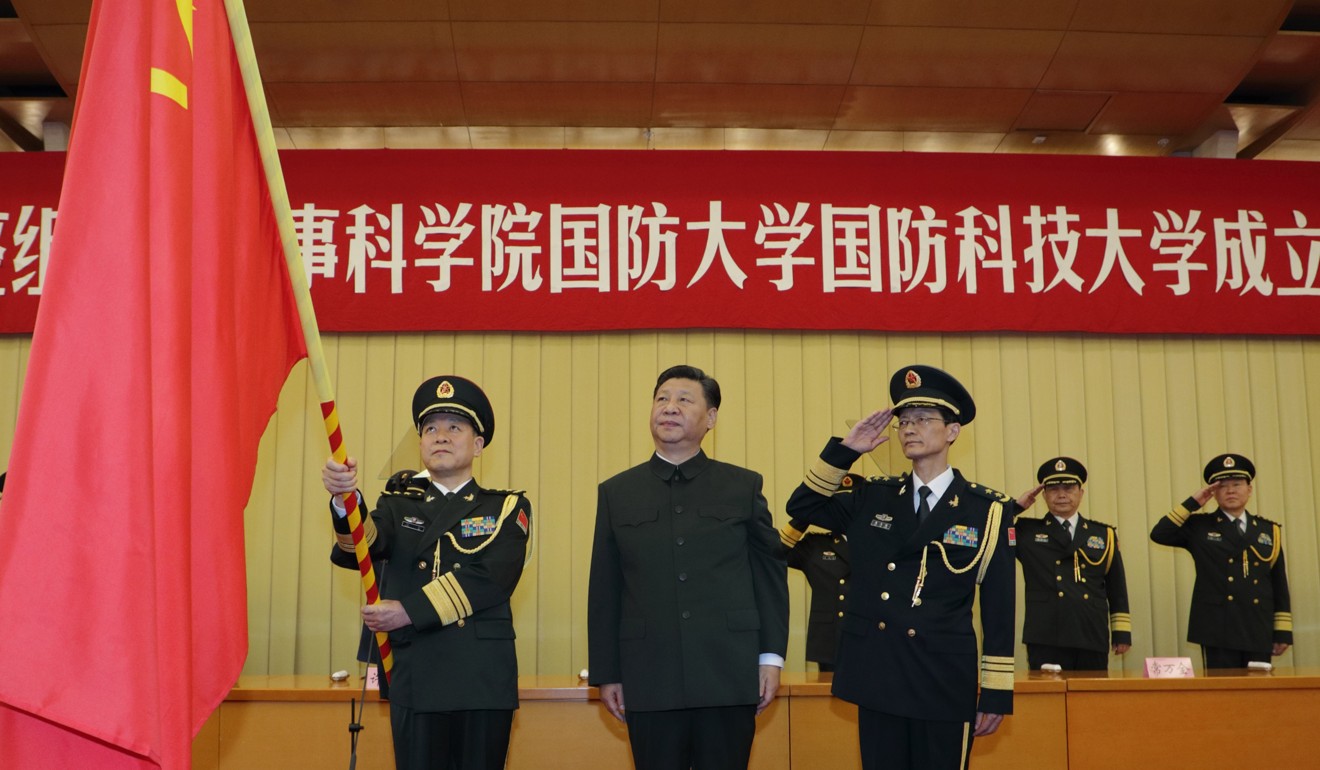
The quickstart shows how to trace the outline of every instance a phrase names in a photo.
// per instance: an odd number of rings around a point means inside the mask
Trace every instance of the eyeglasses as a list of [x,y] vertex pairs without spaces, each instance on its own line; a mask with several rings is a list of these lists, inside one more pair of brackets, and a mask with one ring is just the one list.
[[922,416],[920,417],[907,417],[899,418],[889,427],[895,432],[910,428],[925,428],[930,424],[936,422],[944,424],[948,422],[940,417],[928,416]]

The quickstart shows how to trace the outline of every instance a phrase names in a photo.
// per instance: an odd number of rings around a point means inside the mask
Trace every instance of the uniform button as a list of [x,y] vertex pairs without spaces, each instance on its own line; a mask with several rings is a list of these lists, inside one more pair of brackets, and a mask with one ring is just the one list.
[[674,509],[675,513],[681,514],[683,511],[683,506],[679,505],[677,505]]
[[1087,599],[1089,599],[1089,594],[1085,593],[1083,595],[1084,600]]
[[1056,576],[1056,581],[1060,581],[1062,580],[1062,576]]
[[681,617],[684,619],[689,619],[691,616],[691,612],[686,610],[681,613]]
[[845,599],[845,595],[841,594],[837,597],[840,601],[844,601]]
[[890,562],[887,566],[888,571],[893,571],[897,568],[896,567],[895,563]]
[[890,597],[889,593],[887,592],[882,592],[881,597],[881,599],[887,601]]
[[1231,595],[1228,595],[1227,598],[1228,601],[1233,601],[1234,599],[1235,598]]
[[840,579],[839,582],[840,585],[845,585],[846,583],[846,579]]
[[457,622],[456,625],[461,628],[466,626],[465,625],[465,619],[460,618]]
[[1085,582],[1086,584],[1086,580],[1085,578],[1081,578],[1080,582],[1084,584]]
[[1230,575],[1227,579],[1230,583],[1234,581],[1234,578],[1231,576]]
[[688,579],[686,573],[679,573],[678,578],[679,582],[684,582]]
[[913,606],[919,606],[922,604],[922,600],[919,598],[917,598],[913,600]]
[[419,570],[423,570],[427,568],[427,562],[423,560],[418,562],[418,568]]
[[1253,600],[1253,604],[1259,604],[1259,600],[1258,598],[1254,598]]
[[685,540],[683,537],[680,537],[676,538],[676,543],[679,547],[685,544]]
[[1055,563],[1057,565],[1061,565],[1061,560],[1056,560]]
[[841,611],[837,613],[837,616],[841,619],[844,615],[845,614]]
[[457,571],[461,568],[461,564],[454,564],[452,568],[453,571]]
[[1255,585],[1259,583],[1259,580],[1257,579],[1253,579],[1253,585]]
[[1260,565],[1261,564],[1257,561],[1255,561],[1254,563],[1253,561],[1253,566],[1259,567]]
[[1061,591],[1057,593],[1060,598],[1064,597],[1064,592]]
[[1230,564],[1234,563],[1234,559],[1229,557],[1228,562]]
[[907,631],[907,635],[911,638],[916,636],[917,634],[918,633],[914,630],[916,629],[909,628]]
[[878,629],[882,631],[886,629],[886,623],[882,621],[878,623]]

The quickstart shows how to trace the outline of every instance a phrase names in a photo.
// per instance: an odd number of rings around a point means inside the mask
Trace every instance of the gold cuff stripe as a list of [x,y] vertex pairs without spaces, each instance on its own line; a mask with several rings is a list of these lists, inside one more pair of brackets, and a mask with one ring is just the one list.
[[1012,671],[1002,672],[995,672],[983,669],[981,682],[984,689],[1002,690],[1009,691],[1013,691],[1014,675]]
[[780,529],[780,539],[782,544],[790,549],[796,546],[805,533],[800,531],[790,525],[786,525]]
[[441,586],[438,579],[429,583],[422,588],[424,593],[435,609],[443,625],[448,625],[457,621],[459,616],[456,608]]
[[469,600],[464,590],[452,571],[440,576],[437,580],[445,590],[447,595],[456,607],[459,617],[467,617],[473,614],[473,610]]
[[1189,514],[1182,506],[1177,506],[1166,516],[1178,526],[1182,526],[1185,522]]
[[1274,614],[1274,630],[1279,631],[1293,631],[1293,624],[1291,612],[1278,612]]
[[1012,656],[1002,656],[982,655],[982,668],[991,666],[998,667],[1006,667],[1011,670],[1016,662]]
[[847,470],[834,467],[820,458],[815,463],[807,472],[804,478],[804,483],[814,491],[825,496],[832,496],[839,488]]
[[1131,632],[1132,628],[1131,623],[1131,617],[1129,613],[1110,613],[1110,619],[1111,627],[1113,631]]
[[351,533],[335,533],[339,550],[351,553],[355,551],[354,541]]

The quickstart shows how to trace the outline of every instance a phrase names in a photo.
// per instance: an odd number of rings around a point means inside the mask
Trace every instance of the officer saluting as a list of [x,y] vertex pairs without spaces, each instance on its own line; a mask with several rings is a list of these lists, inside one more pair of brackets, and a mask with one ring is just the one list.
[[1017,535],[1017,559],[1021,563],[1026,587],[1026,605],[1023,640],[1027,647],[1030,667],[1035,670],[1048,663],[1058,665],[1065,670],[1103,670],[1108,668],[1108,651],[1123,655],[1131,646],[1131,624],[1125,575],[1115,528],[1078,515],[1088,471],[1082,463],[1071,457],[1055,457],[1043,463],[1037,471],[1038,490],[1042,489],[1049,511],[1041,518],[1019,516],[1014,523]]
[[[948,461],[949,448],[977,413],[972,397],[954,377],[934,367],[915,365],[899,369],[890,380],[891,408],[879,410],[855,424],[845,439],[832,438],[786,505],[789,517],[847,535],[851,550],[852,584],[842,625],[832,693],[858,706],[859,743],[863,768],[965,768],[973,737],[992,734],[1012,708],[1015,578],[1006,496],[965,479]],[[873,478],[841,494],[846,471],[858,458],[886,441],[893,417],[896,435],[913,467],[908,474]],[[971,611],[979,584],[983,651],[979,664]]]
[[[1292,644],[1292,620],[1280,525],[1246,511],[1255,474],[1254,464],[1245,456],[1229,453],[1212,458],[1202,473],[1206,485],[1156,523],[1149,535],[1154,542],[1185,549],[1193,556],[1196,572],[1188,629],[1188,641],[1201,645],[1205,668],[1243,668],[1253,661],[1268,662],[1272,655],[1280,655]],[[1213,496],[1219,505],[1215,511],[1201,514],[1194,513]]]
[[[528,549],[531,505],[520,491],[482,489],[472,477],[473,461],[494,438],[494,415],[488,398],[474,382],[448,374],[424,381],[413,396],[412,411],[425,471],[396,473],[371,512],[363,511],[364,536],[374,560],[383,560],[380,603],[362,607],[363,622],[373,631],[388,631],[394,657],[389,706],[397,767],[401,770],[452,768],[497,770],[504,767],[514,711],[518,706],[515,637],[509,600],[521,576]],[[358,568],[340,496],[356,493],[356,460],[341,465],[330,458],[323,469],[323,485],[332,495],[332,519],[338,543],[330,558],[335,565],[352,569]]]

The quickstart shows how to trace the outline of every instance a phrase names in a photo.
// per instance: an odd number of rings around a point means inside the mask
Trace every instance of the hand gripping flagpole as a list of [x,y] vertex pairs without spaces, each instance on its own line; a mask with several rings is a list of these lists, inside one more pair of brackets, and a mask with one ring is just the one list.
[[[293,224],[292,214],[263,88],[242,0],[224,0],[249,107],[296,304],[301,321],[309,363],[317,392],[333,458],[336,462],[345,463],[347,456],[336,410],[333,391]],[[365,538],[361,513],[355,493],[342,496],[351,532],[362,582],[368,605],[379,602],[379,591]],[[392,669],[393,659],[387,633],[375,632],[382,666],[388,682]]]

